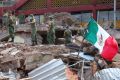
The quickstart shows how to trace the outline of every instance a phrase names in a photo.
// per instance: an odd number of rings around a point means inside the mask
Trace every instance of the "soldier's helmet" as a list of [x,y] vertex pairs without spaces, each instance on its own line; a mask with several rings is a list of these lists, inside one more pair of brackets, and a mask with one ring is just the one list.
[[12,15],[12,11],[8,11],[8,16]]

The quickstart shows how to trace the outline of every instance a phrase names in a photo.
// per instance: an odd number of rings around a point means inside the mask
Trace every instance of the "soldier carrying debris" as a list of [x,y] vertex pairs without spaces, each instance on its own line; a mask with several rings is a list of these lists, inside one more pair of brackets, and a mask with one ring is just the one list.
[[13,42],[14,40],[14,32],[15,34],[14,30],[15,24],[16,23],[15,18],[11,11],[9,11],[8,18],[8,25],[9,35],[11,40],[9,41]]
[[56,37],[55,34],[55,26],[54,21],[52,16],[50,16],[50,21],[48,22],[49,26],[49,29],[47,33],[47,40],[49,44],[54,44],[55,42]]
[[66,44],[72,43],[72,32],[67,25],[65,32],[64,31],[65,43]]
[[37,45],[37,38],[36,33],[37,35],[37,29],[35,23],[36,22],[33,14],[30,15],[30,20],[31,30],[31,34],[32,46]]

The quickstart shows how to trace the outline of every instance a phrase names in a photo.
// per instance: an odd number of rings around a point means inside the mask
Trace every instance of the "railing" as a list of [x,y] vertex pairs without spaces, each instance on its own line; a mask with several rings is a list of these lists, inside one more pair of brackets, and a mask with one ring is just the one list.
[[[50,6],[54,8],[57,7],[63,7],[76,6],[84,5],[91,4],[91,0],[32,0],[30,1],[24,5],[24,6],[20,8],[20,10],[24,10],[37,9],[41,9],[49,7],[48,6],[49,3],[50,5]],[[47,2],[50,1],[50,3]]]
[[24,5],[24,6],[19,9],[21,10],[27,10],[36,9],[47,8],[47,0],[32,0],[28,2]]
[[97,0],[97,2],[96,0],[97,4],[110,4],[115,3],[113,1],[115,0]]
[[82,5],[91,4],[91,0],[52,0],[52,7],[63,7],[74,6],[78,6]]

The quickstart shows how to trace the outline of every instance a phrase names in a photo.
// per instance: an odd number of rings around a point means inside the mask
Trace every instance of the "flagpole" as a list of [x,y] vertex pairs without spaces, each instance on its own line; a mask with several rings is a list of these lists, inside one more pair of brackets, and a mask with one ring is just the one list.
[[97,16],[97,24],[99,21],[99,11],[98,9]]
[[114,0],[114,28],[116,28],[116,0]]

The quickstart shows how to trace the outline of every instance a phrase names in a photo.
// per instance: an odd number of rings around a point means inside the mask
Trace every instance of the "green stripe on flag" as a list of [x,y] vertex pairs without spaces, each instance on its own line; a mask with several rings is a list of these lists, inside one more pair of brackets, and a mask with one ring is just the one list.
[[97,38],[98,26],[96,22],[92,17],[90,21],[88,24],[88,26],[87,31],[85,35],[85,39],[89,41],[90,43],[95,44],[97,40]]

